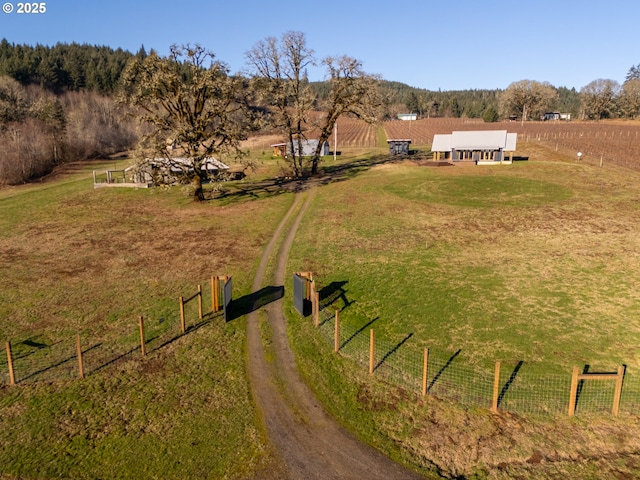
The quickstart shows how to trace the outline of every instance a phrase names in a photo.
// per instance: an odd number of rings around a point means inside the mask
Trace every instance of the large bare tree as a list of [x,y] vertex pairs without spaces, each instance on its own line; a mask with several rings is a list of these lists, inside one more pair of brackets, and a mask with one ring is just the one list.
[[592,118],[598,120],[610,116],[615,108],[615,102],[620,92],[620,86],[617,81],[609,79],[597,79],[584,86],[580,91],[581,104],[585,117]]
[[364,72],[361,61],[347,56],[339,57],[328,57],[322,61],[327,70],[328,80],[330,86],[329,95],[321,105],[322,114],[317,125],[320,130],[319,141],[311,161],[312,174],[317,173],[323,146],[330,136],[339,117],[346,114],[355,116],[369,123],[374,123],[378,122],[382,112],[383,100],[377,87],[378,77]]
[[541,82],[529,80],[521,80],[510,84],[507,88],[500,96],[499,101],[501,112],[505,117],[514,114],[520,115],[523,122],[531,116],[542,113],[544,109],[548,108],[557,97],[557,92],[555,88],[547,82]]
[[[312,50],[307,47],[304,33],[291,31],[284,34],[280,40],[270,37],[258,43],[246,55],[254,84],[264,104],[270,111],[268,118],[273,126],[286,135],[289,147],[288,152],[293,171],[296,176],[303,174],[302,141],[306,139],[308,131],[312,129],[320,131],[319,143],[311,160],[311,173],[317,172],[324,143],[329,137],[338,118],[345,114],[352,114],[368,121],[376,121],[381,103],[376,86],[376,77],[363,72],[361,61],[345,56],[325,58],[321,63],[326,69],[330,90],[326,98],[321,101],[313,93],[306,76],[307,67],[317,64]],[[312,113],[316,105],[322,111],[320,115]]]
[[[122,102],[132,107],[134,114],[142,125],[144,133],[139,144],[138,165],[142,167],[160,161],[168,167],[172,167],[193,184],[194,201],[204,200],[202,181],[206,176],[206,161],[215,154],[228,153],[240,154],[240,141],[246,138],[246,131],[252,120],[245,96],[246,89],[241,78],[229,76],[226,65],[216,60],[214,54],[199,45],[191,46],[172,45],[168,57],[160,57],[156,54],[132,60],[123,74]],[[175,150],[183,160],[175,165]],[[176,149],[171,152],[168,145]]]
[[302,144],[306,137],[308,117],[313,108],[314,96],[309,86],[306,76],[307,67],[315,65],[314,52],[307,47],[305,37],[302,32],[290,31],[283,34],[280,40],[270,37],[257,43],[246,55],[254,85],[254,90],[262,102],[269,108],[268,121],[272,126],[286,135],[288,147],[287,156],[295,176],[301,176],[303,168]]

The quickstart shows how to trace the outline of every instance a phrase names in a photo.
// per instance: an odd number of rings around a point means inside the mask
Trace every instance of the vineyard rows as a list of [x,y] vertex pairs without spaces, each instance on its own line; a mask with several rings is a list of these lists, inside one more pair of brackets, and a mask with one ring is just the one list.
[[585,156],[589,156],[604,162],[640,169],[640,123],[576,122],[564,122],[560,121],[544,122],[510,122],[486,123],[481,120],[467,119],[437,118],[439,119],[423,119],[409,122],[397,120],[385,122],[383,125],[387,138],[410,138],[414,146],[431,146],[434,134],[444,134],[462,130],[505,130],[518,134],[518,142],[540,141],[552,148],[575,151],[576,156],[579,151]]
[[[486,123],[479,119],[434,118],[411,121],[394,120],[383,122],[381,126],[387,139],[411,139],[413,148],[429,149],[435,134],[447,134],[453,131],[468,130],[505,130],[518,134],[518,143],[535,141],[543,143],[550,148],[576,153],[581,152],[584,159],[591,157],[591,163],[600,161],[640,169],[640,123],[580,122],[555,121],[508,122]],[[337,128],[337,142],[338,150],[347,147],[378,147],[378,127],[354,118],[339,118]],[[285,140],[276,135],[263,137],[261,146],[268,149],[268,144]],[[317,138],[319,131],[312,129],[306,133],[308,138]],[[334,136],[332,134],[328,141],[333,151]]]
[[[337,123],[337,138],[338,148],[347,146],[368,147],[375,147],[377,144],[377,127],[361,120],[349,118],[340,118]],[[333,136],[329,143],[333,146]]]

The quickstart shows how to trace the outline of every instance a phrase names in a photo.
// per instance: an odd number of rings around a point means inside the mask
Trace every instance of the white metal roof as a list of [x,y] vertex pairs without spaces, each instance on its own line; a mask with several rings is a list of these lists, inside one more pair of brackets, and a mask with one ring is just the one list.
[[444,152],[451,151],[451,144],[452,134],[435,134],[434,137],[431,150],[435,152]]
[[432,146],[432,151],[446,152],[453,149],[460,150],[494,150],[515,151],[516,147],[517,133],[509,133],[505,130],[486,130],[484,131],[455,131],[450,134],[440,134],[434,135]]

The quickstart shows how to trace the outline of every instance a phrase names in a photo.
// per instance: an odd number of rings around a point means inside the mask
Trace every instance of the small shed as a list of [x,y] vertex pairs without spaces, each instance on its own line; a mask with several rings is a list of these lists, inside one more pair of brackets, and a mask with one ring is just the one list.
[[[313,156],[319,143],[319,139],[313,139],[309,140],[301,140],[302,156]],[[291,143],[278,143],[270,145],[273,149],[273,155],[283,157],[292,153]],[[330,149],[328,141],[325,141],[321,150],[320,156],[330,155]],[[298,145],[297,141],[294,141],[294,146],[296,153],[298,150]]]
[[408,139],[388,139],[387,142],[389,146],[389,155],[409,155],[409,146],[412,140]]

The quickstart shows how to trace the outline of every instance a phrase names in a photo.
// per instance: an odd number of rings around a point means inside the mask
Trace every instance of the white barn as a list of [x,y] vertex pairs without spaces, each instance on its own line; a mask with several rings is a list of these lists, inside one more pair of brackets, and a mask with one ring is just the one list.
[[[435,160],[445,159],[452,161],[472,161],[479,164],[511,163],[511,155],[516,149],[517,133],[509,133],[505,130],[488,130],[484,131],[455,131],[450,134],[435,134],[431,149],[435,154]],[[506,153],[510,153],[509,161],[505,157]]]

